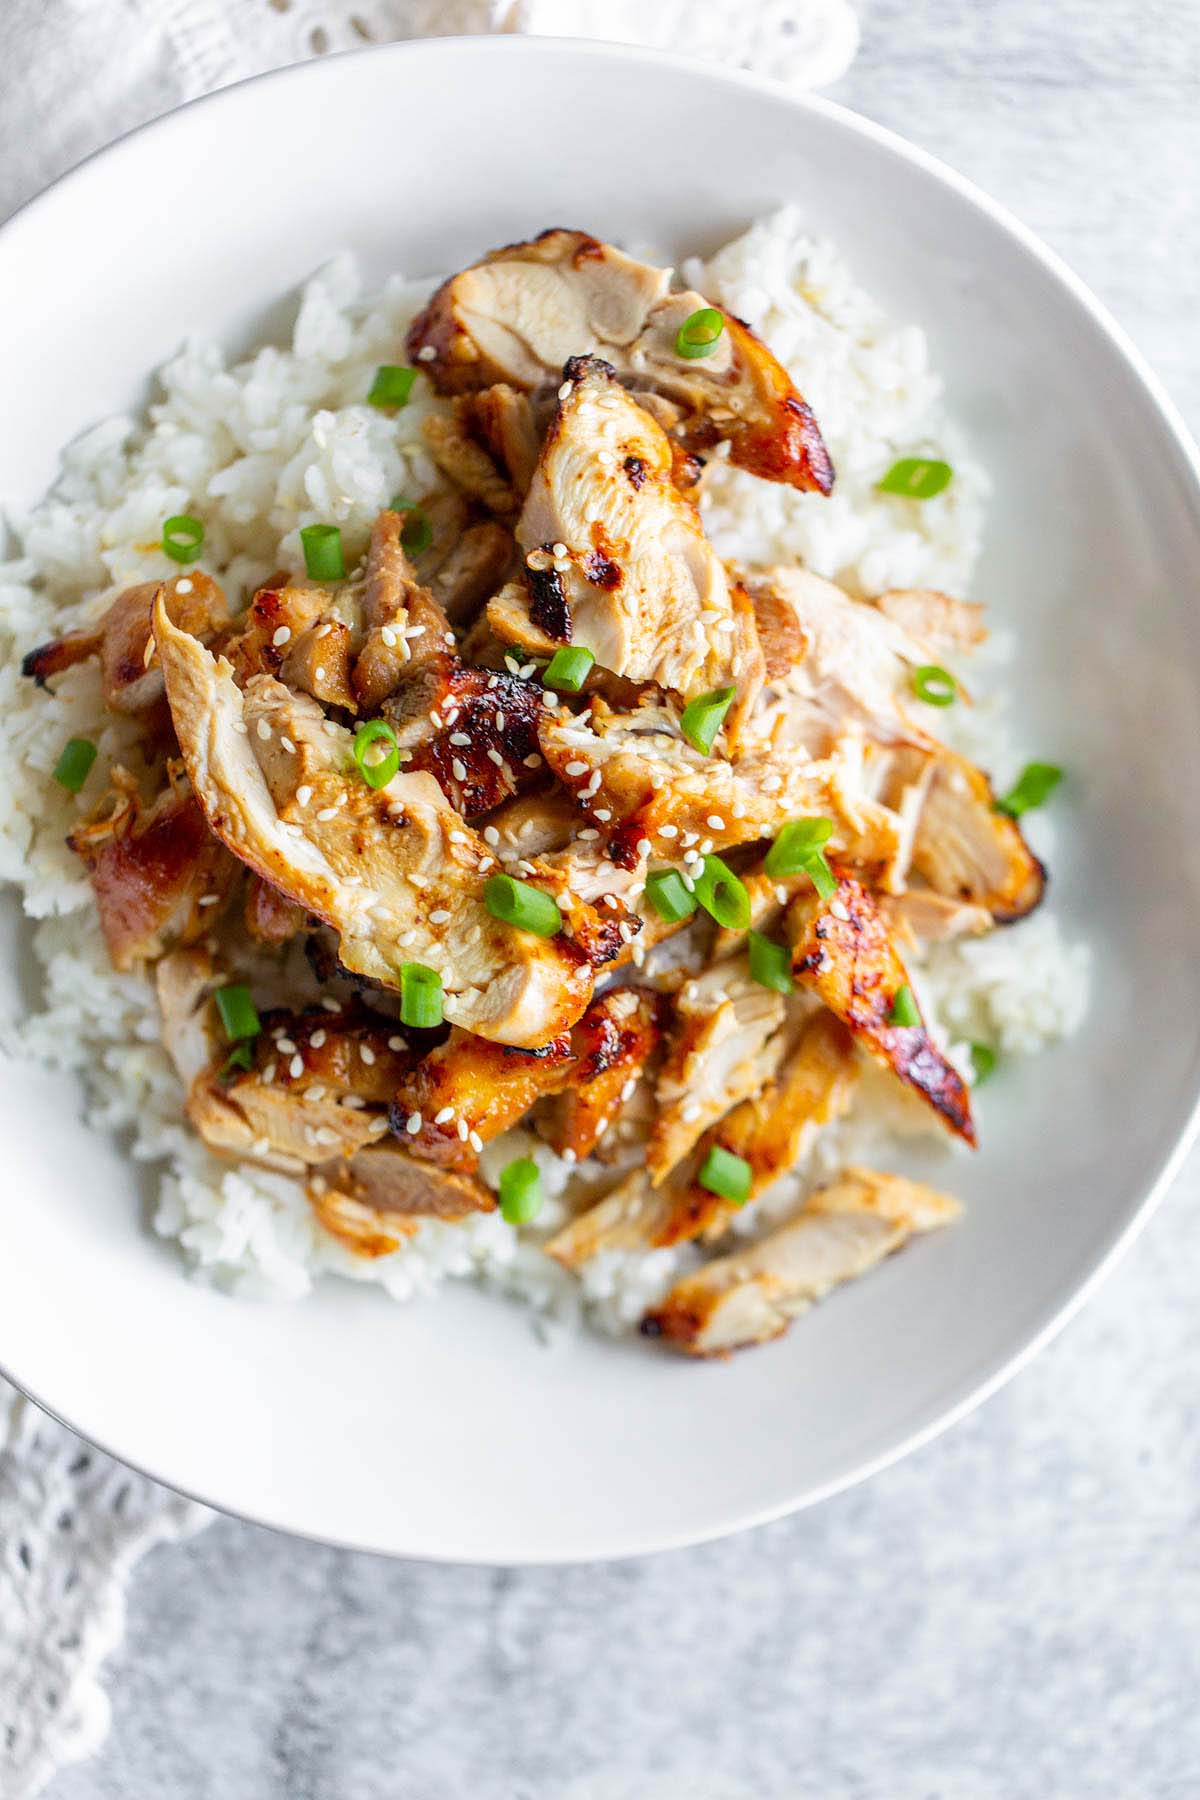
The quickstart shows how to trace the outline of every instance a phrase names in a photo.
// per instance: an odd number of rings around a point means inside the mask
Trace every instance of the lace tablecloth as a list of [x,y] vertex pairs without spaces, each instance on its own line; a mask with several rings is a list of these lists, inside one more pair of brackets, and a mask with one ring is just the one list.
[[[654,0],[430,0],[56,0],[6,0],[0,12],[0,67],[4,68],[5,102],[0,118],[0,216],[4,216],[79,158],[147,118],[223,84],[304,58],[406,37],[497,31],[604,37],[674,49],[767,72],[807,88],[827,84],[843,73],[858,47],[857,19],[847,0]],[[133,1566],[151,1546],[199,1530],[207,1511],[122,1468],[49,1419],[0,1379],[0,1797],[30,1800],[62,1766],[96,1750],[108,1730],[108,1702],[100,1681],[101,1665],[123,1632],[124,1591]]]

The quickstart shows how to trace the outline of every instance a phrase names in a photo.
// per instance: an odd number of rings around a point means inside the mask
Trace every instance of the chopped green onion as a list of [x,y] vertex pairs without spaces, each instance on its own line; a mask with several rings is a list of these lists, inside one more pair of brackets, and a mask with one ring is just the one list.
[[724,316],[717,308],[704,307],[691,314],[679,329],[675,341],[676,354],[686,359],[704,358],[712,354],[725,328]]
[[906,984],[897,989],[887,1020],[888,1024],[909,1028],[921,1026],[922,1022],[920,1013],[911,987]]
[[180,564],[186,564],[196,560],[204,543],[204,525],[200,520],[190,515],[175,515],[165,519],[162,530],[162,549],[168,557]]
[[822,817],[796,819],[785,824],[775,839],[765,859],[764,867],[766,874],[772,878],[781,878],[808,871],[808,866],[814,857],[820,854],[834,832],[834,820]]
[[695,879],[695,899],[725,929],[744,930],[750,925],[752,913],[750,898],[746,888],[739,878],[718,855],[708,855],[699,874]]
[[517,1226],[529,1223],[541,1212],[544,1201],[537,1164],[531,1157],[516,1159],[506,1166],[500,1175],[499,1192],[501,1217],[509,1224]]
[[215,992],[214,999],[226,1037],[231,1043],[255,1037],[261,1029],[261,1023],[247,986],[240,984],[225,985]]
[[595,661],[593,653],[582,646],[556,650],[542,673],[542,684],[548,688],[570,692],[579,692]]
[[488,879],[483,890],[484,903],[491,915],[503,922],[545,937],[555,936],[562,928],[562,914],[552,897],[532,884],[498,873]]
[[731,686],[709,692],[688,703],[683,712],[680,723],[683,736],[694,749],[705,755],[710,754],[717,735],[736,693],[736,688]]
[[698,1183],[707,1190],[739,1206],[744,1204],[750,1196],[753,1179],[752,1166],[744,1159],[718,1146],[713,1146],[708,1152],[697,1176]]
[[970,1056],[974,1077],[974,1085],[981,1085],[994,1071],[997,1060],[995,1051],[989,1046],[981,1042],[973,1042],[970,1046]]
[[441,978],[438,972],[419,962],[403,963],[400,968],[400,1016],[402,1024],[417,1029],[430,1029],[443,1023],[443,990]]
[[912,687],[918,698],[927,704],[940,707],[948,706],[955,701],[957,693],[957,681],[951,673],[937,665],[923,665],[915,670],[912,676]]
[[[381,719],[375,719],[362,725],[356,734],[353,745],[354,759],[363,778],[372,789],[380,789],[388,784],[400,767],[400,756],[397,738],[390,724]],[[368,760],[367,753],[372,746],[385,741],[392,747],[383,756],[378,755]]]
[[305,558],[306,571],[309,578],[315,581],[335,581],[345,578],[345,565],[340,528],[331,525],[315,524],[301,529],[300,536]]
[[53,771],[53,779],[70,792],[76,794],[80,791],[96,759],[97,749],[94,743],[84,738],[72,738],[65,746]]
[[396,495],[391,502],[391,510],[407,514],[401,529],[400,538],[403,549],[411,556],[420,556],[433,542],[433,527],[425,513],[416,502],[402,495]]
[[1012,789],[995,803],[998,809],[1015,819],[1025,812],[1040,807],[1064,777],[1062,767],[1046,763],[1035,762],[1027,765]]
[[377,368],[372,385],[367,397],[368,403],[378,407],[401,407],[407,403],[418,372],[411,367],[392,365],[381,365]]
[[942,492],[950,483],[953,477],[952,467],[944,461],[918,458],[903,458],[894,463],[877,485],[881,491],[917,500],[928,500]]
[[827,860],[822,852],[816,850],[804,865],[804,872],[809,876],[821,901],[829,901],[837,893],[838,881]]
[[223,1082],[228,1082],[237,1070],[250,1071],[253,1061],[253,1050],[250,1041],[243,1041],[236,1046],[222,1066],[218,1079]]
[[792,993],[794,986],[791,970],[791,956],[788,948],[753,930],[748,937],[750,973],[753,979],[766,988],[782,994]]
[[689,891],[680,874],[674,870],[660,870],[647,876],[645,887],[646,894],[661,918],[667,923],[678,923],[696,911],[698,903],[693,893]]

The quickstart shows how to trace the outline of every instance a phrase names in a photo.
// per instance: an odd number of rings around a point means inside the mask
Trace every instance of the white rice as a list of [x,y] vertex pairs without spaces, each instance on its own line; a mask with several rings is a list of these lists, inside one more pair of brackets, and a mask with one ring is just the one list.
[[[95,665],[70,670],[48,695],[19,675],[20,655],[32,645],[96,618],[124,585],[179,573],[157,547],[164,517],[191,510],[205,519],[204,568],[241,598],[281,566],[301,570],[300,526],[336,521],[353,556],[365,545],[373,517],[396,492],[422,493],[436,478],[421,441],[422,418],[437,404],[424,381],[394,418],[364,404],[376,364],[389,361],[430,285],[393,278],[379,295],[362,300],[352,259],[339,256],[305,287],[288,349],[270,347],[230,368],[216,345],[190,341],[160,374],[162,394],[145,419],[113,418],[68,448],[55,490],[26,516],[9,516],[20,551],[0,576],[0,878],[19,886],[45,981],[42,1008],[22,1029],[27,1048],[50,1064],[81,1072],[90,1122],[121,1133],[133,1156],[162,1167],[155,1230],[176,1242],[191,1269],[238,1292],[299,1298],[324,1271],[380,1283],[398,1301],[429,1293],[446,1277],[482,1279],[560,1320],[587,1314],[608,1330],[626,1330],[695,1254],[691,1249],[594,1258],[576,1281],[536,1247],[567,1214],[559,1195],[572,1172],[524,1132],[488,1148],[484,1170],[522,1146],[537,1157],[552,1197],[536,1228],[519,1236],[494,1213],[449,1226],[432,1220],[391,1256],[359,1260],[322,1230],[296,1182],[215,1160],[182,1123],[180,1085],[161,1045],[151,982],[111,970],[82,866],[63,842],[74,821],[98,800],[106,770],[136,734],[103,710]],[[721,552],[751,565],[802,561],[860,594],[919,584],[966,592],[981,539],[987,480],[949,419],[921,330],[893,323],[855,283],[833,246],[807,237],[792,209],[761,223],[684,277],[760,329],[813,405],[838,471],[834,497],[802,495],[719,465],[706,488],[705,523]],[[1007,1055],[1029,1055],[1077,1027],[1087,1001],[1087,948],[1067,944],[1045,908],[1020,926],[931,951],[914,974],[947,1051],[967,1073],[969,1041],[984,1038]],[[755,1231],[837,1161],[903,1155],[903,1138],[928,1120],[882,1079],[870,1078],[852,1118],[822,1137],[807,1165],[739,1217],[739,1231]],[[875,484],[898,455],[925,452],[949,459],[956,477],[942,496],[918,506],[879,494]],[[997,704],[986,700],[953,721],[960,747],[1006,779],[1016,763]],[[68,737],[93,737],[101,755],[77,800],[48,778]]]

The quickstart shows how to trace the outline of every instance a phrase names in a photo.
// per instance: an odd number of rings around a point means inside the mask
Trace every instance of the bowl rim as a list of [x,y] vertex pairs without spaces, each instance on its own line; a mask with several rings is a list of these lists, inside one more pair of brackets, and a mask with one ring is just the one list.
[[[1121,324],[1066,262],[1003,204],[936,155],[839,102],[750,70],[723,67],[695,56],[599,39],[515,34],[468,34],[377,43],[264,71],[188,100],[118,136],[69,168],[0,223],[0,264],[19,255],[22,228],[84,179],[93,164],[125,154],[143,135],[169,132],[180,117],[199,107],[214,110],[259,84],[320,80],[319,69],[369,57],[422,58],[463,50],[501,59],[535,54],[655,65],[785,103],[876,145],[895,160],[922,171],[984,215],[1014,247],[1056,281],[1089,318],[1152,407],[1200,498],[1200,448],[1157,374]],[[1127,1218],[1097,1241],[1086,1272],[1075,1287],[1007,1357],[937,1416],[839,1475],[791,1499],[749,1509],[715,1523],[645,1537],[634,1530],[614,1532],[591,1552],[495,1557],[364,1543],[249,1511],[173,1480],[170,1474],[89,1435],[88,1427],[61,1412],[0,1356],[0,1373],[26,1398],[93,1448],[175,1493],[227,1516],[332,1548],[451,1566],[543,1567],[624,1559],[703,1544],[790,1516],[856,1486],[933,1441],[991,1398],[1063,1330],[1127,1251],[1169,1189],[1200,1132],[1200,1079],[1178,1133],[1140,1197],[1129,1200]]]

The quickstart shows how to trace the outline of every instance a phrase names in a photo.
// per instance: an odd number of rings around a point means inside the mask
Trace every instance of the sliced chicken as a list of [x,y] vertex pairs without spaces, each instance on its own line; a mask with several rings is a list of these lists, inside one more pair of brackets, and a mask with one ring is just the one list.
[[577,1269],[601,1251],[639,1252],[665,1247],[694,1238],[723,1203],[690,1181],[691,1163],[686,1170],[679,1170],[664,1184],[655,1188],[646,1168],[638,1168],[626,1176],[610,1191],[551,1238],[544,1246],[546,1253],[566,1268]]
[[123,769],[113,767],[110,790],[95,813],[66,840],[85,863],[95,896],[99,918],[113,967],[122,971],[160,956],[171,945],[188,946],[212,930],[231,897],[238,878],[238,865],[211,833],[202,810],[186,781],[175,779],[148,806],[142,802],[136,783]]
[[208,1002],[218,980],[212,956],[205,948],[172,950],[158,960],[154,969],[156,993],[160,1011],[163,1044],[185,1088],[189,1087],[213,1057],[216,1040],[215,1022]]
[[562,935],[548,940],[501,924],[483,905],[485,847],[426,774],[397,774],[384,789],[370,789],[353,768],[351,734],[324,716],[316,702],[263,675],[239,690],[230,667],[173,624],[161,603],[156,609],[155,629],[174,721],[193,785],[212,830],[239,857],[304,910],[336,929],[344,967],[395,989],[404,963],[421,963],[439,972],[448,1020],[497,1041],[526,1046],[544,1044],[580,1017],[591,995],[592,974],[583,953]]
[[423,429],[427,447],[435,462],[465,496],[478,502],[490,512],[502,516],[510,516],[518,510],[521,500],[506,472],[501,470],[491,452],[473,435],[474,409],[471,397],[459,396],[453,403],[449,413],[433,413],[426,418]]
[[42,685],[65,669],[94,656],[99,656],[105,704],[118,713],[133,715],[146,713],[163,699],[163,675],[156,663],[151,624],[153,606],[160,587],[171,618],[183,629],[207,644],[228,626],[230,618],[222,589],[209,577],[198,570],[162,584],[150,581],[120,592],[94,627],[74,632],[29,652],[22,662],[22,673]]
[[940,942],[963,936],[980,936],[991,930],[995,922],[987,907],[952,899],[928,888],[917,887],[895,896],[885,896],[881,901],[881,912],[893,931],[901,931],[917,942]]
[[483,604],[501,585],[515,556],[515,545],[511,532],[497,523],[485,520],[468,527],[431,577],[430,590],[452,625],[464,628],[473,621]]
[[292,940],[304,927],[305,916],[302,910],[261,877],[252,874],[247,884],[243,915],[247,932],[255,942],[272,947],[278,947]]
[[355,1254],[370,1258],[392,1253],[404,1238],[411,1237],[426,1218],[454,1223],[474,1213],[495,1211],[495,1197],[485,1185],[469,1176],[418,1160],[393,1142],[384,1140],[367,1146],[346,1161],[328,1166],[310,1179],[307,1190],[309,1201],[320,1224]]
[[660,427],[617,382],[610,367],[595,358],[580,357],[567,363],[557,406],[515,531],[525,557],[529,627],[521,629],[519,606],[488,608],[493,631],[529,648],[562,641],[587,649],[604,668],[635,682],[650,682],[687,700],[722,685],[738,687],[741,708],[751,703],[763,679],[750,601],[731,585],[723,565],[706,539],[695,504],[673,484],[671,444]]
[[454,809],[469,817],[488,813],[512,797],[546,781],[539,743],[539,727],[545,710],[541,686],[508,673],[470,667],[455,660],[446,670],[436,705],[417,714],[411,709],[409,684],[405,683],[383,705],[382,716],[394,724],[399,742],[408,750],[404,765],[411,772],[428,771]]
[[651,992],[630,987],[615,989],[594,1002],[572,1033],[575,1061],[569,1081],[551,1105],[550,1112],[541,1129],[557,1153],[575,1162],[590,1155],[632,1100],[660,1040],[658,997]]
[[859,1168],[848,1168],[838,1182],[813,1195],[792,1221],[758,1242],[712,1262],[677,1283],[664,1300],[646,1315],[641,1330],[695,1356],[720,1355],[782,1335],[797,1316],[838,1286],[870,1270],[914,1235],[949,1222],[961,1211],[956,1201],[921,1184]]
[[854,878],[835,868],[838,889],[826,902],[814,892],[797,898],[786,913],[794,973],[852,1032],[865,1050],[926,1100],[947,1127],[973,1147],[975,1135],[966,1085],[935,1045],[923,1022],[908,1026],[891,1020],[898,993],[905,988],[915,1007],[915,998],[905,969],[878,908],[868,891]]
[[656,1116],[647,1151],[647,1169],[658,1186],[684,1158],[712,1123],[749,1095],[757,1093],[776,1071],[783,1046],[777,1034],[784,1017],[784,998],[754,981],[744,958],[710,968],[684,986],[675,1001],[675,1023],[656,1088]]
[[932,763],[932,780],[916,826],[912,855],[913,868],[940,896],[985,909],[1000,923],[1016,920],[1034,910],[1044,896],[1046,877],[1042,864],[1033,856],[1016,822],[996,808],[994,795],[986,776],[972,764],[948,751],[939,751]]
[[811,410],[767,347],[731,313],[723,313],[724,328],[708,356],[682,357],[675,346],[681,325],[710,303],[695,292],[670,293],[671,270],[654,268],[582,232],[556,228],[529,242],[505,246],[442,284],[408,332],[408,350],[443,392],[464,393],[502,381],[531,392],[552,381],[569,358],[594,351],[615,365],[631,385],[649,388],[679,407],[680,433],[689,449],[702,451],[727,439],[732,462],[767,479],[829,493],[834,473]]
[[874,601],[874,606],[918,645],[929,661],[948,655],[956,656],[971,652],[986,641],[988,634],[983,622],[984,608],[981,604],[963,601],[937,590],[925,589],[888,590]]
[[540,433],[529,395],[505,383],[498,383],[471,396],[468,401],[473,429],[483,440],[493,456],[506,472],[517,494],[523,498],[530,484],[539,454]]

